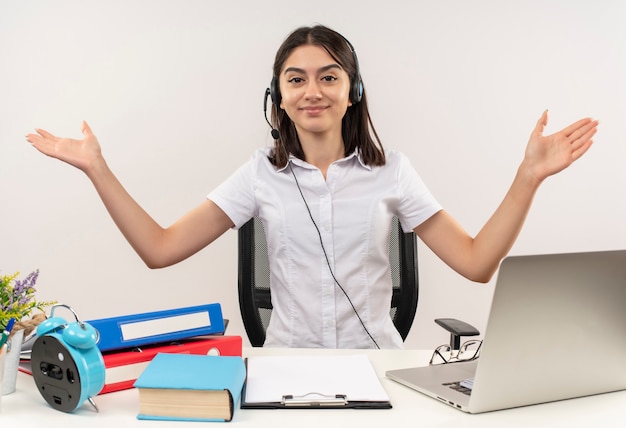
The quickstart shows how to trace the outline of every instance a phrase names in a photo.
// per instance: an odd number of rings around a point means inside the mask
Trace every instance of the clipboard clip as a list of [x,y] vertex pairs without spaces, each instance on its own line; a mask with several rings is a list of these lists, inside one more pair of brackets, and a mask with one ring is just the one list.
[[346,395],[339,394],[333,395],[329,395],[312,392],[300,396],[288,395],[283,395],[281,403],[284,407],[295,406],[321,407],[334,406],[346,406],[348,403]]

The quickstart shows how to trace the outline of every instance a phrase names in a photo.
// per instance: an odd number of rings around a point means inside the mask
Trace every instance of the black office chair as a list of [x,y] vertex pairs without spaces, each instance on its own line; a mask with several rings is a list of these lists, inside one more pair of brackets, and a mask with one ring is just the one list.
[[[265,233],[261,222],[256,216],[238,230],[238,286],[240,310],[246,332],[252,346],[257,347],[263,346],[272,309],[270,289],[270,274]],[[412,325],[417,307],[419,287],[417,255],[417,241],[414,233],[404,233],[397,218],[394,217],[391,230],[389,250],[393,286],[390,315],[403,340],[407,337]],[[453,349],[459,349],[460,337],[478,335],[479,331],[470,325],[456,319],[446,318],[434,320],[440,325],[450,332],[450,344]]]

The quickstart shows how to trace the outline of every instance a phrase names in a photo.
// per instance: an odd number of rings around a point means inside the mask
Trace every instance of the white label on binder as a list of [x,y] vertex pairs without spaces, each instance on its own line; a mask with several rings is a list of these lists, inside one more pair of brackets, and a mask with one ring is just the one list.
[[204,327],[211,325],[209,313],[206,311],[181,315],[171,316],[145,321],[133,322],[122,324],[120,327],[124,341],[147,337]]

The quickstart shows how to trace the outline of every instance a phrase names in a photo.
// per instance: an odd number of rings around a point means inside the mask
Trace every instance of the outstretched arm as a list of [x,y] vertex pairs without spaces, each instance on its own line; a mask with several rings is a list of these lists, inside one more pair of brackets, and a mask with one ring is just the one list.
[[100,144],[87,123],[83,122],[83,140],[56,137],[43,129],[37,129],[35,134],[29,134],[25,137],[36,149],[45,154],[63,161],[83,171],[93,183],[106,208],[116,224],[131,245],[147,265],[152,268],[166,267],[183,260],[203,248],[233,226],[232,222],[220,208],[208,199],[185,215],[170,227],[163,228],[130,196],[109,168],[101,152]]
[[551,135],[546,136],[542,135],[548,119],[547,110],[541,116],[531,134],[524,157],[511,186],[498,208],[477,235],[473,239],[446,211],[440,211],[414,230],[429,248],[457,272],[474,281],[483,282],[489,281],[497,269],[501,261],[511,249],[520,232],[537,190],[542,182],[548,177],[566,168],[587,152],[593,142],[592,138],[597,130],[598,122],[589,118],[582,119]]

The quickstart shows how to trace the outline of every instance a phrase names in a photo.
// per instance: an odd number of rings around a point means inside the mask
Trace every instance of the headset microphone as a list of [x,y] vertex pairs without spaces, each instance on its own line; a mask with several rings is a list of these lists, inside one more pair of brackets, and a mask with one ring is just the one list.
[[270,88],[266,88],[263,107],[265,119],[271,129],[271,136],[276,140],[280,139],[280,135],[278,130],[274,128],[268,119],[267,114],[267,100],[270,95]]

